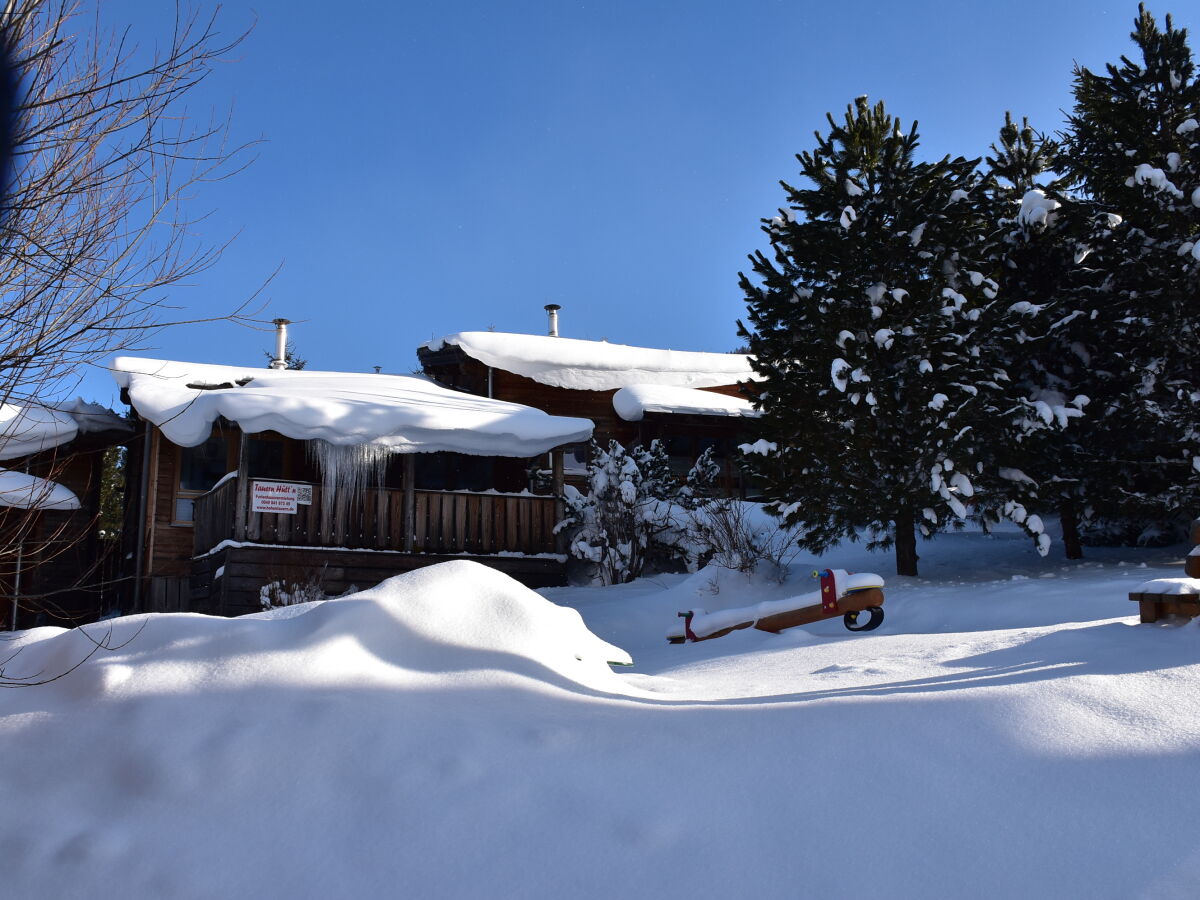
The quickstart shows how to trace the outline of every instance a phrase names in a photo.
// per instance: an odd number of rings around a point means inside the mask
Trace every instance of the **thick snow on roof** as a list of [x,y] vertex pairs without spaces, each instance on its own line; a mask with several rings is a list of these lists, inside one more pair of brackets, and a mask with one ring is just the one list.
[[756,377],[746,355],[664,350],[558,337],[494,332],[461,332],[424,344],[426,348],[435,351],[448,344],[460,347],[465,353],[491,367],[515,373],[549,386],[580,390],[611,390],[638,384],[648,384],[697,388],[728,385]]
[[586,419],[551,416],[537,409],[448,390],[420,377],[372,374],[243,368],[124,357],[114,360],[114,376],[139,414],[162,429],[168,440],[183,446],[196,446],[206,439],[216,418],[223,416],[247,432],[274,431],[299,440],[321,439],[337,445],[375,444],[399,453],[448,451],[475,455],[529,457],[559,445],[589,439],[593,424]]
[[761,413],[754,409],[749,401],[704,390],[657,385],[640,384],[622,388],[613,395],[613,406],[619,416],[627,421],[640,421],[646,413],[688,414],[715,416],[757,416]]
[[0,405],[0,459],[12,459],[56,447],[73,439],[79,430],[75,420],[65,412],[40,406],[22,406],[6,403]]
[[128,430],[131,424],[106,407],[77,399],[55,408],[35,405],[0,404],[0,459],[12,459],[60,446],[72,440],[81,432],[86,433],[113,430]]
[[69,489],[58,483],[12,470],[0,469],[0,507],[14,507],[24,509],[57,510],[75,510],[80,508],[80,503],[76,495]]

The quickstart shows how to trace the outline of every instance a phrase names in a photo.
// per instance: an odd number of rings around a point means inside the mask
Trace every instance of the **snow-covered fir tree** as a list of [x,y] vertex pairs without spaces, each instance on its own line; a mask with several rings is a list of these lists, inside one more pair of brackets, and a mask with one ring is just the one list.
[[1090,314],[1102,327],[1090,352],[1095,383],[1084,431],[1092,459],[1093,488],[1086,499],[1093,517],[1125,525],[1119,538],[1173,538],[1200,505],[1200,367],[1195,359],[1200,332],[1200,103],[1200,88],[1185,30],[1176,28],[1168,15],[1164,30],[1142,5],[1131,36],[1139,52],[1099,74],[1077,67],[1074,88],[1075,103],[1065,138],[1067,170],[1098,214],[1097,225],[1113,224],[1112,237],[1094,242],[1102,251],[1103,282],[1092,292]]
[[668,454],[660,440],[653,440],[649,446],[637,445],[628,451],[613,439],[604,447],[593,441],[590,448],[586,494],[569,487],[564,498],[567,516],[556,528],[570,532],[569,551],[575,557],[595,564],[595,578],[603,584],[627,583],[639,577],[652,558],[657,566],[695,570],[700,561],[714,550],[695,532],[692,514],[707,501],[720,470],[711,450],[704,451],[682,482],[671,472]]
[[[990,207],[987,256],[1002,298],[1022,322],[1012,340],[994,348],[1023,395],[1034,401],[1039,415],[1058,427],[1034,433],[1011,450],[1011,464],[1002,474],[1027,490],[1023,505],[1028,513],[1056,513],[1060,518],[1066,557],[1080,558],[1079,516],[1091,461],[1081,438],[1081,419],[1090,400],[1091,378],[1089,367],[1096,324],[1081,306],[1097,276],[1085,261],[1097,240],[1092,205],[1071,196],[1062,176],[1061,145],[1008,114],[986,160],[984,195]],[[984,502],[980,514],[994,518],[996,511]]]
[[764,226],[774,253],[752,255],[754,277],[741,276],[749,313],[741,328],[762,379],[762,433],[774,450],[750,459],[762,479],[769,506],[802,531],[802,545],[817,552],[866,528],[873,546],[896,546],[897,573],[917,575],[917,533],[929,535],[968,516],[973,496],[985,488],[996,508],[1022,523],[1045,551],[1048,542],[1038,515],[1027,515],[1019,500],[1030,491],[1027,482],[1003,477],[1005,455],[1031,433],[1051,427],[1008,374],[996,349],[1014,341],[1023,324],[1021,314],[998,296],[998,284],[988,276],[982,182],[974,161],[960,158],[918,163],[916,125],[906,132],[883,108],[859,97],[840,124],[830,115],[828,135],[817,134],[817,148],[797,155],[807,187],[784,185],[788,205]]

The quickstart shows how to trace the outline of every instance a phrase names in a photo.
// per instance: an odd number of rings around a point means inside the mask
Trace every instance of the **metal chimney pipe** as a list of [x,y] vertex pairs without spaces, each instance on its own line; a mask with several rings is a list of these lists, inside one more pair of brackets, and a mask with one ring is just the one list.
[[270,364],[270,368],[280,370],[287,369],[286,355],[287,335],[287,327],[291,322],[284,318],[275,318],[272,323],[276,326],[276,343],[275,354]]
[[562,307],[558,304],[551,303],[544,306],[548,314],[548,336],[559,337],[558,324],[558,311]]

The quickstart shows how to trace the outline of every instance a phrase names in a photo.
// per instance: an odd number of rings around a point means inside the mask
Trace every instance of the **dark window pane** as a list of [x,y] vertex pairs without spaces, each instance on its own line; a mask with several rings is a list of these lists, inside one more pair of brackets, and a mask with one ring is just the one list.
[[248,463],[249,473],[251,477],[272,479],[284,477],[283,464],[284,443],[280,441],[250,438],[248,449]]
[[422,490],[448,490],[448,476],[447,453],[420,453],[415,455],[414,465],[415,483],[415,488]]
[[225,436],[213,435],[204,444],[194,447],[180,449],[180,489],[191,491],[208,491],[227,471],[227,442]]

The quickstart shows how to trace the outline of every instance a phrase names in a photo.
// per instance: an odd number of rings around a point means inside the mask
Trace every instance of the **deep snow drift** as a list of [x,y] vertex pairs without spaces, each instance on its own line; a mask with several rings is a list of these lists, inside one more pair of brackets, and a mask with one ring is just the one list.
[[[922,546],[923,579],[887,578],[887,620],[877,632],[853,636],[836,619],[776,636],[748,630],[700,644],[669,646],[662,637],[679,609],[742,606],[810,591],[816,560],[799,560],[783,584],[721,571],[659,578],[610,589],[566,588],[542,592],[584,621],[496,573],[462,561],[422,570],[353,597],[231,621],[181,614],[115,620],[108,650],[51,684],[0,693],[5,800],[3,893],[15,897],[411,896],[416,897],[1191,897],[1200,883],[1200,854],[1190,837],[1200,799],[1200,624],[1140,626],[1126,592],[1151,578],[1179,576],[1182,551],[1092,551],[1082,564],[1039,559],[1022,535],[960,534]],[[79,633],[39,628],[6,643],[9,678],[66,671],[92,646]],[[888,573],[888,558],[848,546],[823,564]],[[634,668],[608,670],[614,644],[633,653]]]

